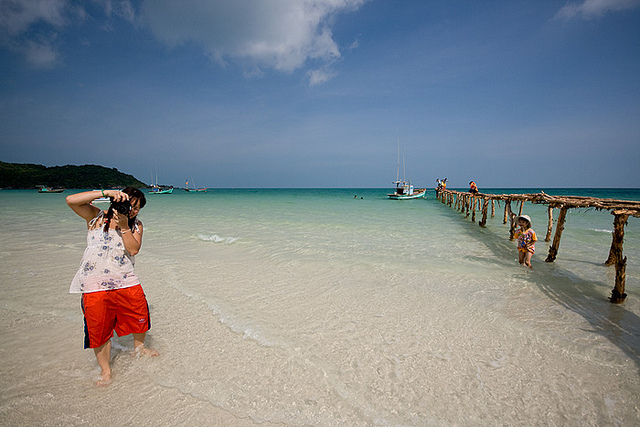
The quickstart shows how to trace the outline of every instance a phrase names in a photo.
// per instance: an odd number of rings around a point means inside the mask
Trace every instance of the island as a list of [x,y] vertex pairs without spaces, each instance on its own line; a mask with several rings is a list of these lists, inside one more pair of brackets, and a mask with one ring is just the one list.
[[144,188],[149,186],[131,175],[120,172],[116,169],[97,165],[84,165],[78,166],[74,165],[56,166],[49,167],[36,164],[0,162],[0,189],[33,189],[45,187],[50,188],[122,188],[127,187]]

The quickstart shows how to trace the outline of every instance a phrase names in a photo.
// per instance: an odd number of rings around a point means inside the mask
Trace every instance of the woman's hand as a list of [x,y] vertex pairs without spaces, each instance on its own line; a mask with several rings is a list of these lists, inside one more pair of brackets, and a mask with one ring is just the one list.
[[127,230],[129,229],[128,220],[129,220],[128,216],[124,214],[120,214],[120,213],[114,210],[113,214],[113,218],[116,222],[120,230]]
[[118,190],[104,190],[104,195],[113,199],[113,201],[120,202],[120,201],[129,200],[129,195],[125,193]]

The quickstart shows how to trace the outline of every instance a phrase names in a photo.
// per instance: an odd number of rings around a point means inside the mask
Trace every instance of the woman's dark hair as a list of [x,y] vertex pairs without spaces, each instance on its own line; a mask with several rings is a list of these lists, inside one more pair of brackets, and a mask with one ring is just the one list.
[[[129,197],[130,202],[135,199],[139,200],[139,206],[141,210],[146,204],[146,198],[143,192],[136,188],[131,187],[127,187],[120,191],[130,196]],[[110,222],[113,216],[113,208],[114,207],[110,206],[107,212],[104,225],[103,232],[107,233],[110,226]],[[129,219],[128,220],[129,229],[134,226],[137,216]]]

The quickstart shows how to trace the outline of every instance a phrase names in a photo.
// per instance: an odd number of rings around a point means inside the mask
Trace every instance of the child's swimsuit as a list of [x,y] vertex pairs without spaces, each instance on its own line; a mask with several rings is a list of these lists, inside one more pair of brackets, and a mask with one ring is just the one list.
[[[535,253],[535,242],[537,241],[537,237],[535,231],[530,228],[524,232],[520,229],[516,231],[515,236],[518,241],[518,250],[521,252],[527,252]],[[530,244],[529,248],[526,244]]]

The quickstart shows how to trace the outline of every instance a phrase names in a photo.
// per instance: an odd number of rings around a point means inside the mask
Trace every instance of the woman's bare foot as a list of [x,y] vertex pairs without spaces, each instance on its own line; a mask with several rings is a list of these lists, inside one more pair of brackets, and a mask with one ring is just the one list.
[[144,345],[139,345],[141,346],[136,347],[132,353],[132,357],[133,356],[137,358],[142,357],[154,357],[159,356],[159,352],[158,352],[154,349],[150,349],[145,347]]
[[103,372],[100,376],[99,380],[95,384],[100,387],[105,387],[110,385],[113,381],[112,376],[111,378],[111,373],[110,371],[108,372]]

